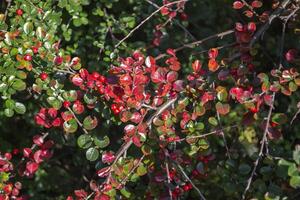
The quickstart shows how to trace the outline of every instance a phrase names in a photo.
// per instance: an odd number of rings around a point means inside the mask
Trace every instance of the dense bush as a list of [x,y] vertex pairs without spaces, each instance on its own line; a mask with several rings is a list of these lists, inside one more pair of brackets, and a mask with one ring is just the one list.
[[299,1],[295,0],[213,0],[29,0],[1,0],[0,29],[0,134],[0,200],[17,199],[93,199],[97,200],[116,199],[277,199],[300,199],[300,136],[299,131],[300,95],[298,89],[300,85],[299,62]]

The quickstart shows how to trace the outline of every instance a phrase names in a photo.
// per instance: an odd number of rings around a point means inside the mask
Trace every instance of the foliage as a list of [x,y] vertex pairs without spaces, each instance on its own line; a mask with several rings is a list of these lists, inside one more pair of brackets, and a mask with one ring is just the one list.
[[300,176],[299,119],[299,92],[300,80],[299,67],[298,20],[299,2],[290,0],[274,1],[245,0],[237,1],[220,0],[212,1],[179,0],[175,1],[91,0],[7,0],[2,2],[0,18],[0,91],[1,97],[0,120],[0,199],[93,199],[98,200],[117,199],[299,199]]

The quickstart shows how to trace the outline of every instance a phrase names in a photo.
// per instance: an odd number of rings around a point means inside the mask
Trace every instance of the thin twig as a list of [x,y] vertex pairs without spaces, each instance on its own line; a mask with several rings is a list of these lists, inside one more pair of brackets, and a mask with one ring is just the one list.
[[115,45],[115,49],[116,48],[127,39],[137,30],[145,23],[153,17],[156,13],[161,12],[159,11],[165,7],[176,4],[182,2],[186,2],[189,0],[179,0],[177,1],[171,2],[160,7],[152,13],[140,23],[133,29],[122,39]]
[[[170,19],[168,20],[172,19],[170,20],[174,21],[175,24],[182,29],[185,33],[191,37],[191,39],[195,41],[196,39],[182,24],[175,19],[173,18],[168,18]],[[159,6],[155,3],[150,0],[144,0],[147,2],[157,8],[159,8]]]
[[86,135],[87,133],[88,135],[88,131],[84,128],[82,123],[80,121],[76,116],[76,115],[72,110],[72,109],[68,107],[67,109],[69,110],[78,124],[82,129]]
[[292,125],[295,119],[296,119],[300,112],[300,109],[298,109],[298,110],[293,117],[290,123],[290,125]]
[[254,10],[252,6],[248,4],[245,0],[241,0],[248,9],[252,12],[258,17],[260,16],[254,11]]
[[185,172],[181,165],[176,161],[174,161],[174,162],[179,169],[182,174],[189,183],[190,181],[190,183],[197,192],[199,195],[201,200],[206,200],[206,199],[202,193],[199,188],[197,188],[195,184],[193,182],[188,176]]
[[3,21],[5,21],[7,17],[9,10],[9,9],[11,5],[12,0],[6,0],[7,4],[7,6],[5,12]]
[[[203,43],[209,40],[217,38],[221,38],[222,40],[222,38],[235,32],[233,29],[229,30],[219,33],[212,35],[197,41],[191,43],[185,44],[182,46],[173,50],[176,52],[177,52],[187,48],[195,48],[193,47],[198,46]],[[158,60],[162,58],[167,56],[167,54],[162,54],[158,56],[154,59]]]
[[219,112],[217,112],[217,116],[218,124],[221,130],[221,131],[220,132],[223,139],[224,144],[226,149],[227,155],[229,159],[231,158],[229,149],[228,147],[226,138],[224,132],[222,130],[223,130],[223,126],[222,125],[220,116]]
[[178,142],[180,142],[193,139],[199,139],[204,138],[208,136],[220,133],[220,131],[226,130],[226,129],[238,127],[238,125],[234,125],[232,126],[226,127],[220,130],[220,129],[204,134],[196,136],[188,136],[179,140],[175,141]]
[[254,164],[254,166],[251,173],[250,177],[248,178],[247,185],[242,195],[242,200],[244,200],[248,191],[249,190],[255,174],[260,160],[261,160],[263,155],[263,151],[267,144],[267,136],[270,122],[273,109],[273,106],[275,98],[275,92],[273,92],[272,97],[272,101],[269,110],[267,119],[266,124],[264,131],[263,137],[261,141],[261,144],[259,153],[257,158]]
[[288,5],[291,1],[292,0],[284,0],[280,6],[272,13],[265,24],[257,31],[256,32],[253,37],[249,45],[249,47],[252,47],[256,42],[264,33],[270,26],[271,25],[273,20],[277,18],[278,18]]
[[131,174],[133,174],[135,170],[139,167],[145,156],[144,154],[138,161],[138,162],[131,170],[121,182],[121,185],[125,185],[125,184],[129,178]]
[[172,191],[170,187],[171,181],[169,166],[168,155],[169,155],[167,150],[165,150],[165,166],[167,174],[167,181],[168,185],[167,185],[170,198],[170,200],[173,200],[173,196]]
[[[108,175],[104,183],[109,183],[112,175],[113,170],[113,166],[117,163],[119,159],[130,147],[133,143],[132,139],[129,139],[128,141],[124,143],[116,154],[114,162],[110,165]],[[152,123],[154,118],[158,116],[167,109],[173,104],[174,104],[177,99],[178,98],[174,98],[167,101],[167,102],[157,109],[155,113],[145,122],[149,128]],[[104,185],[102,183],[102,185],[100,187]]]

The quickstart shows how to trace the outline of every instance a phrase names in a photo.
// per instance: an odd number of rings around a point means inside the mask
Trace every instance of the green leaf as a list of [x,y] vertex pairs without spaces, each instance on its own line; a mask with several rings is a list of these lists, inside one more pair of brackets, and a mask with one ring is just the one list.
[[300,145],[296,145],[295,150],[293,152],[293,158],[295,162],[299,165],[300,165]]
[[92,161],[94,161],[98,159],[99,155],[99,151],[95,148],[92,147],[90,148],[86,151],[86,156],[87,160]]
[[72,120],[66,121],[64,122],[63,125],[64,130],[68,133],[73,133],[77,131],[78,127],[78,125],[75,119],[70,119]]
[[137,174],[140,176],[142,176],[146,174],[147,172],[147,170],[143,164],[141,164],[137,169]]
[[16,112],[16,113],[20,114],[24,114],[26,112],[26,108],[24,104],[19,102],[16,102],[15,105],[14,109]]
[[10,117],[12,117],[14,115],[14,111],[12,109],[6,108],[4,111],[5,116]]
[[297,175],[298,174],[298,170],[296,165],[297,164],[293,163],[288,167],[288,175],[292,177],[293,176]]
[[218,125],[218,122],[216,118],[214,117],[209,117],[208,121],[211,125],[216,126]]
[[85,149],[89,148],[92,144],[92,137],[90,135],[84,134],[80,136],[79,136],[77,140],[77,143],[80,148],[84,148]]
[[26,34],[30,34],[28,33],[32,32],[33,28],[33,26],[32,22],[27,22],[23,25],[23,29]]
[[251,167],[247,164],[241,164],[239,167],[239,172],[244,175],[248,174],[251,170]]
[[85,103],[90,104],[94,104],[96,102],[97,98],[96,96],[92,96],[91,94],[86,94],[85,93],[84,98]]
[[283,113],[276,113],[272,118],[272,122],[279,124],[283,124],[287,122],[288,120],[287,116]]
[[124,197],[129,198],[130,198],[131,194],[126,188],[124,188],[120,190],[121,193]]
[[92,130],[93,129],[97,126],[98,122],[97,118],[95,117],[88,116],[86,117],[85,118],[83,122],[83,127],[88,130]]
[[110,144],[110,140],[108,136],[104,136],[103,139],[99,139],[95,137],[93,139],[95,145],[100,148],[104,148],[108,146]]
[[14,81],[12,85],[12,88],[18,91],[22,91],[26,89],[26,83],[23,81],[19,79],[18,79]]
[[15,101],[11,99],[7,99],[5,102],[5,107],[10,109],[14,109],[15,105]]
[[294,176],[290,179],[290,183],[291,187],[296,188],[300,188],[300,176]]

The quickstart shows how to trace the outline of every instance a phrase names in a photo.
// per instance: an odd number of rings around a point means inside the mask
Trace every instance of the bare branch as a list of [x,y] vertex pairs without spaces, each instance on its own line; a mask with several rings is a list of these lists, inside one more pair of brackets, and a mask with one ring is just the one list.
[[[130,147],[133,143],[132,139],[129,139],[128,141],[124,143],[116,154],[114,162],[110,165],[109,172],[109,174],[104,182],[105,183],[109,183],[112,175],[113,169],[112,167],[116,164],[119,159]],[[178,98],[174,98],[169,100],[159,108],[156,111],[146,122],[146,123],[149,127],[151,125],[154,118],[158,116],[167,109],[173,104],[174,104],[177,99]]]
[[185,172],[183,168],[182,167],[178,162],[174,161],[176,165],[179,169],[182,174],[189,183],[190,181],[190,183],[197,192],[201,199],[202,200],[206,200],[206,199],[202,193],[199,188],[196,187],[196,186],[193,182],[188,176]]
[[[177,26],[179,27],[188,35],[194,40],[196,40],[196,39],[183,25],[175,19],[172,19]],[[150,0],[144,0],[153,6],[157,8],[159,8],[159,6],[155,3]]]
[[140,23],[133,29],[122,39],[115,45],[115,49],[116,48],[127,39],[137,30],[145,23],[153,17],[156,13],[160,12],[160,10],[167,6],[173,5],[181,2],[186,2],[189,0],[180,0],[172,2],[171,2],[160,7],[152,13]]
[[267,136],[272,113],[273,109],[273,106],[275,98],[275,92],[273,92],[272,97],[272,101],[269,110],[268,114],[264,131],[263,137],[261,141],[261,144],[259,153],[257,158],[254,164],[254,165],[253,169],[249,178],[248,177],[247,185],[242,195],[242,200],[244,200],[248,191],[249,190],[255,174],[260,160],[261,160],[263,155],[263,151],[267,144]]
[[[207,41],[213,39],[218,38],[222,39],[224,37],[233,33],[234,33],[234,30],[232,29],[230,30],[229,30],[219,33],[209,36],[201,40],[186,44],[185,44],[182,46],[173,50],[176,52],[177,52],[187,48],[194,48],[196,46],[200,46],[198,45],[202,44]],[[162,54],[158,56],[154,59],[158,60],[167,56],[167,54]]]

